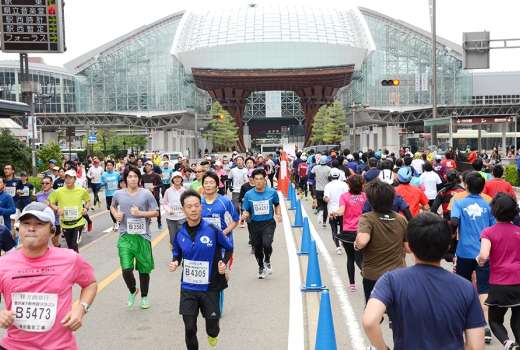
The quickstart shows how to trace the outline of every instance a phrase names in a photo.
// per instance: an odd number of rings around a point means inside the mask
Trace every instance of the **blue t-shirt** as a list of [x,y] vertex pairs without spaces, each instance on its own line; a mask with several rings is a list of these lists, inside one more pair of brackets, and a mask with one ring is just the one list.
[[161,168],[162,172],[161,176],[163,184],[167,185],[171,183],[171,176],[173,172],[174,169],[170,168]]
[[[228,226],[228,222],[233,221],[239,221],[240,219],[239,215],[233,203],[228,197],[224,196],[218,194],[214,202],[210,204],[207,202],[204,196],[202,198],[202,218],[206,221],[211,223],[215,226],[221,230],[225,230]],[[232,240],[232,235],[230,232],[230,236]]]
[[[409,208],[409,207],[408,203],[404,200],[402,196],[396,194],[392,205],[392,210],[395,212],[399,213],[403,211],[404,209]],[[372,207],[368,200],[367,200],[364,205],[362,211],[362,213],[366,213],[372,211]]]
[[275,190],[270,187],[266,187],[263,192],[259,192],[254,188],[248,191],[245,195],[243,201],[243,210],[248,211],[251,216],[251,221],[266,221],[273,220],[274,212],[274,206],[279,205],[279,198],[278,194]]
[[8,227],[0,224],[0,251],[8,252],[9,251],[16,246],[16,242],[12,237],[10,229],[6,228]]
[[479,255],[480,249],[480,235],[482,230],[495,224],[495,219],[492,214],[489,204],[479,195],[471,194],[460,200],[454,202],[451,212],[451,217],[459,219],[459,239],[456,251],[456,256],[464,258],[473,259]]
[[114,194],[116,190],[118,190],[119,183],[121,179],[121,176],[119,172],[115,172],[115,171],[110,172],[104,171],[101,177],[101,186],[105,186],[105,196],[108,197],[113,197]]
[[392,327],[394,343],[394,350],[407,350],[411,349],[432,350],[460,350],[464,349],[463,331],[467,329],[478,328],[486,325],[477,293],[469,281],[440,267],[419,264],[408,268],[402,268],[388,272],[379,278],[372,292],[371,296],[386,305],[388,315],[392,322]]
[[4,224],[10,231],[11,229],[11,224],[10,215],[14,214],[16,212],[16,208],[14,200],[12,196],[6,192],[4,191],[0,191],[0,216],[2,216]]

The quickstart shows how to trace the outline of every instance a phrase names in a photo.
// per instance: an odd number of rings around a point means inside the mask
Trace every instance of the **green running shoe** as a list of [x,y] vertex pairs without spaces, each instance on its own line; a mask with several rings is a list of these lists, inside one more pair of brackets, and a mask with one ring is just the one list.
[[135,293],[129,293],[128,299],[128,303],[127,304],[129,308],[132,308],[135,303],[135,299],[139,292],[139,289],[136,289]]
[[208,344],[212,347],[216,347],[218,341],[218,337],[214,337],[208,336]]
[[149,309],[150,307],[150,303],[148,299],[148,297],[142,297],[140,306],[142,310],[143,309]]

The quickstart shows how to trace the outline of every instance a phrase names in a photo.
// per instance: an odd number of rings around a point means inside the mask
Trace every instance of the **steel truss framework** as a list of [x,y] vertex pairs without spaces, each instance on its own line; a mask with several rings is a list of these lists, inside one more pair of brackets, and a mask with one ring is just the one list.
[[[192,128],[193,115],[183,112],[148,117],[125,114],[113,113],[71,113],[49,114],[37,114],[37,126],[46,131],[68,127],[85,128],[108,128],[112,129],[117,128],[131,128],[135,130],[149,130],[167,128],[184,128],[182,129]],[[10,118],[20,125],[27,127],[27,116],[14,116]]]
[[[470,105],[448,106],[438,106],[438,117],[464,116],[475,116],[498,115],[520,115],[520,104],[507,104],[503,105]],[[412,110],[402,112],[390,111],[385,111],[370,109],[366,110],[370,117],[375,123],[382,122],[390,124],[396,124],[421,123],[425,120],[432,119],[432,108],[420,108],[422,109]]]

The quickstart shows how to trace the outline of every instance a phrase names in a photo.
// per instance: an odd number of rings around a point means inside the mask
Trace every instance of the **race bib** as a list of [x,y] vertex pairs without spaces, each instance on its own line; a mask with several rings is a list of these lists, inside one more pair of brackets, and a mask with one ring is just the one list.
[[28,186],[24,186],[22,191],[22,195],[20,196],[27,197],[30,195],[30,190]]
[[172,213],[172,215],[176,216],[180,216],[184,215],[183,209],[182,209],[181,205],[173,205],[175,206],[171,207]]
[[70,221],[78,219],[79,213],[79,212],[77,207],[65,207],[63,217],[64,215],[64,221]]
[[57,294],[43,293],[12,293],[12,309],[14,312],[14,325],[19,329],[29,332],[47,332],[51,330],[55,322],[57,312],[58,298]]
[[169,180],[170,178],[169,174],[164,172],[162,174],[162,179],[165,180]]
[[269,200],[264,200],[260,201],[253,201],[253,207],[254,215],[260,216],[261,215],[269,215],[270,211],[270,207]]
[[154,185],[152,184],[154,183],[144,183],[144,188],[149,190],[153,192]]
[[204,217],[204,221],[205,220],[210,223],[217,227],[217,228],[221,229],[221,221],[220,217]]
[[13,197],[16,195],[16,187],[5,187],[5,192],[9,194],[12,198]]
[[107,182],[107,190],[112,191],[114,191],[118,189],[118,183],[115,181],[111,181]]
[[134,234],[145,235],[146,233],[146,222],[145,218],[128,218],[127,221],[127,233],[130,234]]
[[209,262],[205,261],[201,261],[183,260],[184,265],[183,272],[183,282],[192,284],[196,284],[205,285],[209,284]]

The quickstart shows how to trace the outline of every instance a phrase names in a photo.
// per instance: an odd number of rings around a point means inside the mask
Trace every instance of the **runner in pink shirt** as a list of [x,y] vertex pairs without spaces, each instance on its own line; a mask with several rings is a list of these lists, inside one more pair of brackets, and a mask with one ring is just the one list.
[[[489,259],[489,293],[485,303],[489,308],[488,312],[489,324],[493,333],[506,349],[518,349],[520,341],[520,227],[511,223],[519,213],[518,205],[515,199],[506,193],[498,193],[491,203],[492,214],[497,220],[496,224],[483,230],[481,234],[481,248],[477,260],[482,267]],[[504,315],[511,308],[511,315],[510,324],[515,340],[509,337],[507,330],[504,326]]]
[[[72,250],[53,247],[49,247],[49,241],[53,234],[55,217],[53,211],[44,204],[33,202],[25,208],[20,218],[20,235],[22,246],[20,250],[14,251],[0,258],[0,292],[5,298],[6,309],[0,311],[0,326],[7,329],[7,334],[2,340],[0,349],[19,350],[74,350],[78,348],[73,333],[81,327],[84,315],[88,312],[97,292],[97,286],[92,267],[78,254]],[[76,283],[82,288],[78,304],[72,305],[72,287]]]
[[341,195],[339,202],[340,208],[333,214],[339,216],[343,216],[342,232],[338,236],[346,252],[347,258],[347,270],[350,286],[352,292],[356,291],[355,278],[355,267],[354,263],[361,269],[362,254],[354,249],[353,243],[355,242],[356,238],[359,219],[362,214],[363,207],[367,199],[365,193],[362,192],[363,184],[363,177],[358,175],[348,177],[347,182],[349,186],[349,191]]

